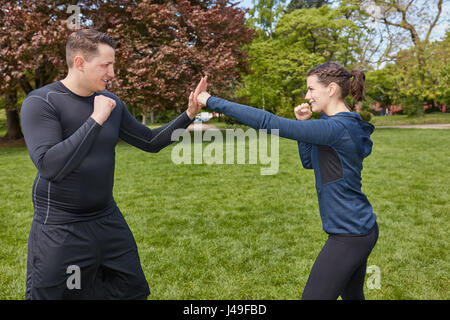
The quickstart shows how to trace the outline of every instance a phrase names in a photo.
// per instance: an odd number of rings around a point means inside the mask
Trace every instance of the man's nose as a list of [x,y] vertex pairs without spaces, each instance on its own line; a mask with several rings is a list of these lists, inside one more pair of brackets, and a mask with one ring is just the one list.
[[113,79],[115,75],[114,72],[114,68],[112,67],[111,66],[108,70],[108,74],[107,72],[108,77],[112,79],[112,77]]

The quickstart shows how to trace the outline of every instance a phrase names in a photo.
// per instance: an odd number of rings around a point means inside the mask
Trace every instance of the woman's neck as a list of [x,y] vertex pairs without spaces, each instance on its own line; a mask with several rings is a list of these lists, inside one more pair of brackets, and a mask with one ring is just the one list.
[[327,105],[324,109],[325,114],[329,116],[332,116],[338,113],[343,112],[351,112],[350,108],[348,107],[347,106],[344,101],[339,101],[335,102],[332,102]]

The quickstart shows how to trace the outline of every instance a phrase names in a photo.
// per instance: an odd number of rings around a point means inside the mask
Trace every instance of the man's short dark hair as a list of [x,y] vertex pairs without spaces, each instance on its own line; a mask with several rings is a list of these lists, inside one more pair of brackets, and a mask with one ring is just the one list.
[[73,65],[73,60],[77,54],[81,54],[87,61],[89,61],[98,54],[98,45],[101,43],[108,45],[114,49],[116,48],[116,43],[111,37],[106,34],[93,29],[83,29],[73,33],[69,35],[66,45],[66,60],[70,69]]

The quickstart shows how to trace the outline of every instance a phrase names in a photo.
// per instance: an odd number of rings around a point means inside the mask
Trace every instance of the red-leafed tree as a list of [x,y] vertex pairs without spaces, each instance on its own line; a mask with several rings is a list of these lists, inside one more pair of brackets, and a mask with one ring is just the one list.
[[[118,43],[116,54],[116,80],[109,89],[121,97],[129,106],[142,107],[142,112],[157,110],[174,109],[179,112],[185,109],[189,93],[203,74],[212,75],[210,83],[222,95],[238,80],[240,72],[246,68],[244,61],[245,55],[240,48],[251,40],[253,32],[245,26],[245,11],[237,7],[229,0],[190,1],[186,0],[172,1],[134,1],[130,0],[114,1],[90,1],[77,1],[82,15],[81,28],[93,28],[107,33],[114,37]],[[11,0],[2,2],[0,21],[0,92],[5,98],[8,127],[7,138],[17,138],[21,136],[18,114],[18,96],[26,94],[35,89],[63,77],[67,71],[65,59],[65,43],[68,35],[73,31],[67,27],[66,20],[71,14],[67,12],[67,1],[53,1]]]
[[4,95],[8,129],[6,139],[16,139],[22,136],[19,123],[18,106],[18,97],[20,92],[27,94],[35,89],[51,82],[63,73],[65,64],[64,51],[65,40],[69,32],[62,17],[67,16],[64,1],[44,1],[19,0],[15,1],[2,1],[0,16],[0,95]]
[[245,54],[241,49],[243,45],[249,43],[253,36],[253,31],[245,26],[245,11],[227,0],[219,1],[149,1],[122,1],[120,5],[112,6],[101,3],[97,10],[91,11],[95,27],[113,36],[119,44],[116,54],[118,78],[111,89],[117,93],[129,104],[141,106],[143,112],[156,110],[175,109],[179,112],[186,107],[187,98],[202,75],[209,74],[211,86],[223,95],[239,79],[239,75],[246,67]]

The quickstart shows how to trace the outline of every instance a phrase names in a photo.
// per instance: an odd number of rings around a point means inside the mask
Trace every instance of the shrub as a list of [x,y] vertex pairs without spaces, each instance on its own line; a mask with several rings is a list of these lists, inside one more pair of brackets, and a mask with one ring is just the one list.
[[368,111],[360,111],[359,114],[363,120],[364,120],[368,122],[370,122],[372,115],[372,113]]

